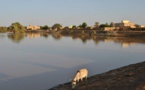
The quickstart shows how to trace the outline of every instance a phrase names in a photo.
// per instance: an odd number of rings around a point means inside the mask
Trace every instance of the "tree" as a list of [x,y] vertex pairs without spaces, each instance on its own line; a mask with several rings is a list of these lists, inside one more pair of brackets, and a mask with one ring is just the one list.
[[110,27],[110,24],[109,26],[107,22],[106,24],[102,24],[98,27],[104,28],[102,27]]
[[25,31],[24,25],[23,27],[19,22],[15,22],[14,24],[13,22],[9,28],[11,30],[15,33],[24,33]]
[[78,27],[82,28],[80,27],[82,27],[81,23]]
[[107,26],[105,24],[101,24],[99,27],[102,28]]
[[52,27],[53,31],[55,29],[59,30],[57,29],[62,29],[62,25],[57,23],[53,25]]
[[0,27],[0,32],[5,33],[3,32],[7,32],[7,27]]
[[99,22],[95,22],[95,26],[94,24],[95,27],[99,27]]
[[110,27],[114,27],[115,26],[113,21],[112,23],[111,21],[110,26]]
[[48,30],[49,29],[48,25],[44,25],[46,26],[42,26],[41,29],[44,30]]
[[83,27],[81,28],[86,28],[87,27],[87,23],[85,22],[83,22],[81,26]]
[[76,25],[74,25],[73,24],[72,29],[77,29]]
[[105,25],[106,27],[110,27],[110,26],[107,22]]
[[141,26],[137,24],[136,25],[135,23],[135,27],[138,28]]
[[71,29],[67,26],[66,26],[62,29],[64,30],[68,30]]

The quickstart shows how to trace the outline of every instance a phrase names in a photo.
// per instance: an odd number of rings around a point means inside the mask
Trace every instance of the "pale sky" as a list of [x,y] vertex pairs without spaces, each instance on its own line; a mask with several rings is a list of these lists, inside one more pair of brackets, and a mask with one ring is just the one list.
[[82,24],[82,22],[86,22],[88,25],[93,26],[95,22],[105,23],[116,22],[121,22],[121,20],[129,20],[137,24],[145,25],[145,0],[0,0],[0,12],[1,10],[0,17],[0,26],[9,26],[11,23],[16,22],[20,22],[21,24],[26,26],[31,24],[32,25],[46,25],[51,26],[56,23],[59,23],[63,25],[63,26],[78,25]]

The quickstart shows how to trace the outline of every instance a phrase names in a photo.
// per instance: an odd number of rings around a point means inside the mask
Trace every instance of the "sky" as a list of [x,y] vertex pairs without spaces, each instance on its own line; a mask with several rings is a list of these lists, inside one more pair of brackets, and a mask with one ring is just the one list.
[[51,26],[56,23],[60,23],[64,26],[79,25],[85,22],[89,25],[87,26],[93,26],[95,22],[99,22],[100,24],[105,23],[115,22],[117,23],[122,21],[123,20],[129,20],[132,22],[137,23],[135,24],[145,25],[145,0],[0,0],[0,12],[1,10],[0,17],[0,26],[7,26],[11,25],[11,23],[15,22],[19,22],[23,25],[25,26],[30,25],[46,25]]

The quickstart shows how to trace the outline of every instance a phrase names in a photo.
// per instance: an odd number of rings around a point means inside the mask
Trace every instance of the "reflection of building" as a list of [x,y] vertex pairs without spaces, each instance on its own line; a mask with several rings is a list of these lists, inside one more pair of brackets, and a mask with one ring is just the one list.
[[39,38],[40,37],[40,33],[27,33],[27,37],[30,38]]
[[112,42],[113,40],[109,38],[104,39],[104,42]]
[[27,30],[40,30],[40,26],[35,26],[29,25],[28,27],[27,25]]
[[131,43],[123,42],[122,45],[123,48],[127,48],[132,45],[136,43]]

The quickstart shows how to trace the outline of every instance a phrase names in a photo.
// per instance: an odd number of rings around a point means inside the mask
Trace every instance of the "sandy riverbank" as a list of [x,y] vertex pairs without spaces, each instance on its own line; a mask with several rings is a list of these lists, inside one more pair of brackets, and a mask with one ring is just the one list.
[[[143,62],[139,63],[130,65],[120,68],[109,71],[105,73],[100,74],[89,77],[87,82],[86,83],[82,83],[75,89],[78,90],[145,90],[145,62]],[[70,82],[68,83],[64,83],[66,84],[59,85],[51,89],[47,89],[50,90],[71,90],[71,84]]]

